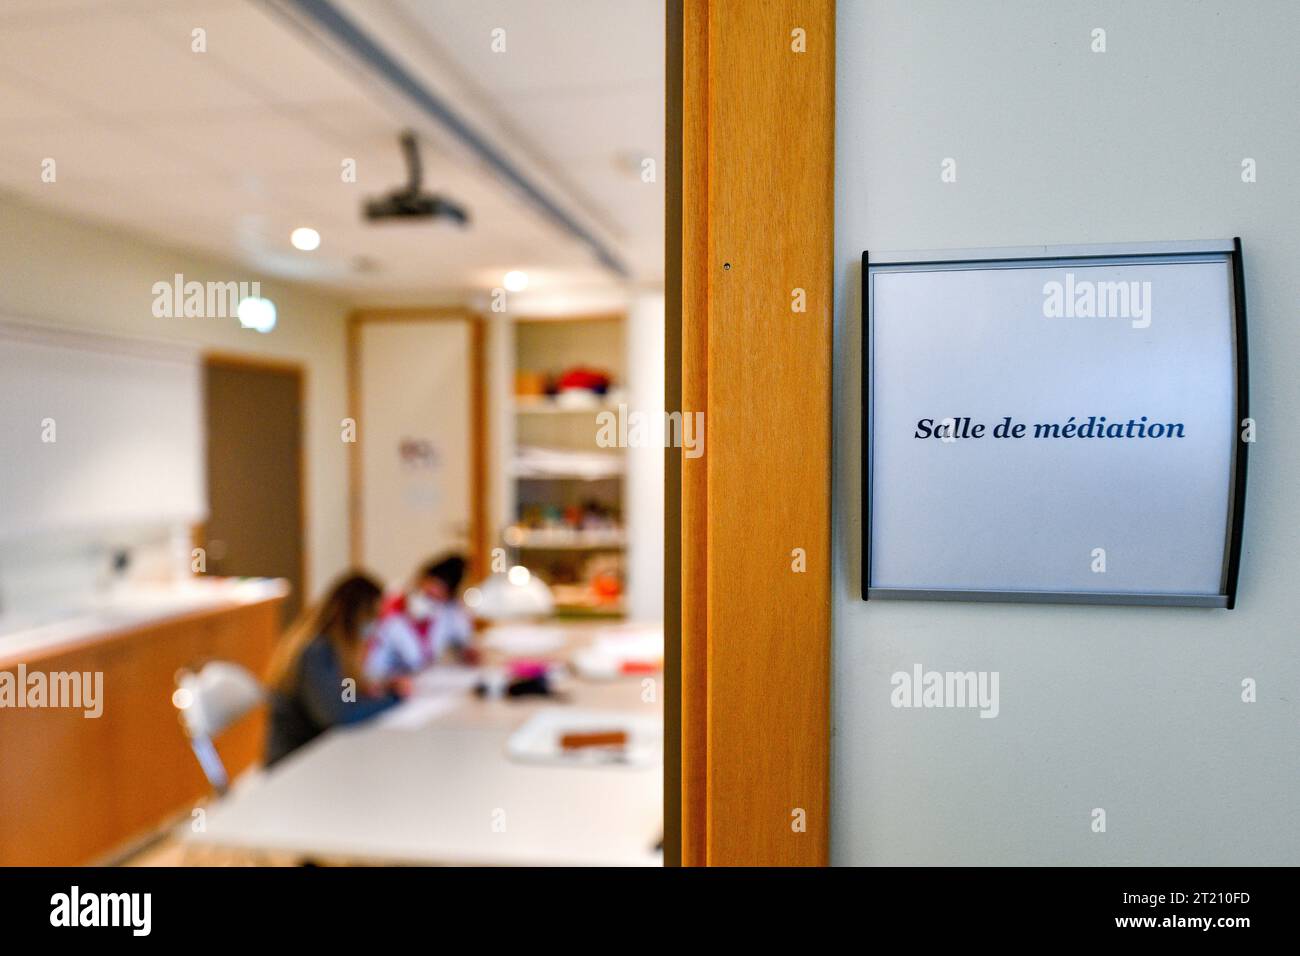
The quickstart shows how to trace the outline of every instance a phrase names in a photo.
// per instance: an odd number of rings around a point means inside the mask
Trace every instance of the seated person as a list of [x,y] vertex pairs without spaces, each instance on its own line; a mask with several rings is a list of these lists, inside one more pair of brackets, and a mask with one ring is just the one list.
[[364,682],[362,663],[367,634],[372,630],[378,614],[382,590],[376,582],[363,574],[352,574],[339,580],[320,604],[306,611],[282,639],[272,655],[267,682],[271,692],[266,764],[271,765],[333,726],[361,722],[393,706],[409,691],[409,684],[398,681],[382,688]]
[[424,669],[450,654],[460,661],[472,662],[475,653],[471,645],[473,625],[457,594],[465,572],[465,560],[457,554],[428,562],[419,573],[410,591],[386,601],[379,623],[367,649],[365,673],[373,681],[382,681]]

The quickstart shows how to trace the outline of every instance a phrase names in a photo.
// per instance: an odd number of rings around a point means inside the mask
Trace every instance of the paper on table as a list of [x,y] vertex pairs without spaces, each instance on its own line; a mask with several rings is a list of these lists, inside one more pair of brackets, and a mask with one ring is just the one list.
[[425,695],[461,694],[472,690],[481,679],[482,673],[480,668],[454,665],[439,665],[427,669],[415,675],[413,679],[416,695]]
[[618,625],[603,630],[591,645],[581,649],[573,654],[573,664],[580,676],[590,680],[607,680],[615,678],[624,672],[624,666],[634,664],[649,667],[661,666],[663,658],[663,634],[661,626],[631,625]]
[[[507,742],[507,754],[516,761],[564,766],[602,766],[636,768],[652,767],[662,761],[662,720],[649,715],[612,711],[588,710],[564,707],[539,711],[513,733]],[[597,748],[566,751],[561,745],[561,738],[565,733],[619,731],[627,734],[628,744],[621,751],[613,752]]]
[[374,725],[388,729],[416,730],[423,728],[453,710],[464,702],[464,697],[447,694],[435,696],[413,696],[379,716]]
[[567,631],[562,627],[543,625],[499,625],[487,631],[483,640],[484,646],[510,656],[542,656],[557,652],[566,645]]

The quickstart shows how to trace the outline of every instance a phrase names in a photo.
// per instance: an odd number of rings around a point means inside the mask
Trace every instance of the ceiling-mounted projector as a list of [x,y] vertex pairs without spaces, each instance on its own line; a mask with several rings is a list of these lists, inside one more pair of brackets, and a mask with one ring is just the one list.
[[469,222],[469,215],[462,206],[445,197],[421,191],[422,172],[416,135],[410,130],[401,133],[400,140],[408,172],[408,184],[380,198],[366,200],[364,209],[366,220],[373,221],[392,219],[429,219],[448,218],[463,226]]

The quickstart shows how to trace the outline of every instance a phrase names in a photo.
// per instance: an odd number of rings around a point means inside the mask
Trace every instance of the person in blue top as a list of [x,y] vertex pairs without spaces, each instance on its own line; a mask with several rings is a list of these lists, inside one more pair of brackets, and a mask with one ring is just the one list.
[[367,638],[378,616],[382,589],[371,577],[353,572],[337,581],[322,602],[306,611],[285,634],[272,656],[267,681],[271,693],[270,720],[265,756],[268,767],[332,727],[364,721],[394,705],[409,692],[409,680],[392,681],[380,688],[365,683],[362,662]]

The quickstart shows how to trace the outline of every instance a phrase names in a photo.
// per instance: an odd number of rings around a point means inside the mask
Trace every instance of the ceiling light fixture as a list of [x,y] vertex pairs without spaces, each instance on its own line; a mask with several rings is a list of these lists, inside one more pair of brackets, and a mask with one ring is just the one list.
[[268,333],[275,328],[277,320],[277,311],[273,302],[267,298],[255,297],[248,297],[239,301],[237,309],[237,316],[242,327],[252,329],[261,333]]
[[298,227],[292,231],[290,239],[293,246],[297,249],[304,251],[313,251],[319,247],[321,240],[319,232],[311,227]]
[[505,274],[503,282],[505,289],[510,292],[522,292],[528,287],[529,279],[527,273],[519,270],[511,270]]

